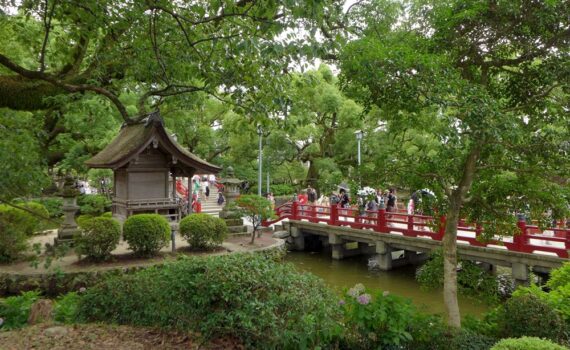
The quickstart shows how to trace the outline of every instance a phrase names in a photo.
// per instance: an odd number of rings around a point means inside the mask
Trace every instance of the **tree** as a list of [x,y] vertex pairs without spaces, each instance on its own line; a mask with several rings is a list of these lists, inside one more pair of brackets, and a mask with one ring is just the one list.
[[268,199],[255,195],[240,195],[235,201],[238,211],[241,215],[247,217],[252,222],[253,230],[250,244],[254,243],[256,234],[262,222],[273,217],[274,215],[271,205]]
[[[81,94],[95,94],[103,96],[111,102],[124,120],[128,121],[147,111],[148,103],[155,109],[168,97],[201,91],[239,106],[252,113],[265,113],[285,82],[290,65],[302,57],[322,55],[324,49],[315,40],[318,31],[334,32],[335,28],[332,24],[343,7],[334,0],[308,3],[303,1],[269,2],[251,0],[197,1],[189,0],[174,2],[161,0],[125,2],[117,0],[85,0],[79,6],[76,2],[53,0],[17,1],[17,9],[8,1],[1,2],[0,65],[0,107],[31,111],[51,108],[62,95],[81,99]],[[137,101],[135,110],[128,109],[123,100],[124,93],[136,93]],[[304,30],[297,32],[290,31],[297,28]]]
[[[383,120],[387,121],[387,132],[400,136],[392,148],[392,161],[386,164],[395,178],[411,178],[409,182],[426,184],[437,192],[439,200],[439,212],[447,215],[444,240],[444,298],[450,326],[460,327],[460,315],[457,300],[457,224],[460,217],[484,223],[486,235],[511,235],[514,231],[514,213],[523,211],[526,204],[541,215],[547,208],[555,208],[561,214],[568,211],[568,198],[563,184],[567,179],[570,156],[568,118],[570,69],[569,60],[570,23],[567,16],[561,15],[570,12],[570,3],[563,1],[534,2],[526,0],[503,2],[417,0],[404,2],[402,8],[389,1],[374,1],[361,5],[365,8],[357,13],[364,24],[354,30],[358,37],[344,48],[341,57],[342,83],[346,92],[368,105],[379,108]],[[368,13],[377,13],[379,9],[387,10],[381,19],[369,17]],[[409,146],[404,150],[398,147],[406,142]],[[422,147],[421,141],[429,147]]]

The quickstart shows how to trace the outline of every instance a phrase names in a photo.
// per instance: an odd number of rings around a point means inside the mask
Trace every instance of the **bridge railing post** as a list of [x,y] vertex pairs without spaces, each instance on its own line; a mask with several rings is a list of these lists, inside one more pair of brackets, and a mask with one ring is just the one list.
[[412,236],[414,236],[414,218],[412,214],[409,214],[407,220],[407,235]]
[[377,226],[376,231],[381,232],[385,232],[385,233],[389,232],[387,226],[386,213],[386,209],[384,208],[380,208],[379,210],[378,208],[377,219]]
[[527,236],[527,228],[526,221],[524,215],[519,215],[518,218],[517,226],[519,229],[519,234],[513,237],[513,241],[516,251],[524,251],[524,247],[526,243],[527,239],[526,234]]
[[330,207],[330,216],[329,225],[331,225],[336,226],[338,221],[338,209],[337,205],[332,204]]
[[568,227],[565,231],[566,238],[565,247],[567,251],[567,253],[570,259],[570,230]]
[[293,220],[297,220],[298,216],[298,203],[297,201],[293,201],[291,205],[291,217]]

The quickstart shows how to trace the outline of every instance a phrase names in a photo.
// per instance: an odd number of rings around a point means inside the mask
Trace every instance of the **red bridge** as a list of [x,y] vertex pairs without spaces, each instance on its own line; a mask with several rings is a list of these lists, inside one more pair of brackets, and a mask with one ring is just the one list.
[[[374,252],[384,256],[384,262],[379,262],[381,268],[388,270],[394,265],[392,259],[386,255],[398,249],[404,250],[411,260],[418,260],[416,255],[430,251],[440,246],[444,235],[445,217],[437,222],[430,216],[410,214],[401,211],[395,212],[387,212],[383,209],[361,213],[356,209],[342,209],[335,206],[302,205],[297,202],[288,202],[276,208],[277,220],[265,222],[265,227],[285,219],[284,225],[290,234],[289,242],[298,249],[304,249],[307,235],[320,236],[321,243],[332,250],[333,258],[340,258],[357,253]],[[504,265],[513,267],[513,274],[517,269],[522,280],[526,280],[528,267],[532,266],[540,271],[559,266],[568,259],[570,250],[570,229],[564,228],[563,224],[543,230],[535,225],[529,225],[524,221],[518,221],[516,231],[510,236],[502,236],[487,240],[482,239],[483,229],[481,225],[465,223],[462,219],[459,224],[457,237],[459,254],[467,259],[484,262],[494,265]],[[358,242],[359,251],[351,253],[345,243]]]

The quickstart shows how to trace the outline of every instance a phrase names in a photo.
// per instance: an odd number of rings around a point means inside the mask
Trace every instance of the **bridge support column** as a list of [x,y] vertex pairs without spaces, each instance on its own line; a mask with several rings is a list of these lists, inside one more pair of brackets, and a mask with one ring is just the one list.
[[329,233],[329,239],[328,239],[331,249],[332,255],[332,259],[339,260],[340,260],[344,258],[344,240],[338,236],[339,235],[333,233]]
[[513,263],[511,264],[512,270],[512,276],[515,281],[516,284],[527,284],[528,282],[529,276],[528,267],[526,264],[520,263]]
[[376,252],[377,254],[376,259],[378,263],[378,268],[383,271],[388,271],[392,269],[392,247],[384,242],[380,241],[376,241]]
[[304,235],[301,230],[295,227],[291,226],[290,229],[290,233],[292,240],[292,245],[294,250],[301,251],[305,250],[305,242]]

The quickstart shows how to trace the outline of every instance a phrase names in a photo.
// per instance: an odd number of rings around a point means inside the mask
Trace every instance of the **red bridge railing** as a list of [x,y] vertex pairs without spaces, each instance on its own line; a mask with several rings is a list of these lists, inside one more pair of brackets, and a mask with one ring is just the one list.
[[[411,237],[423,237],[441,241],[444,235],[445,227],[445,216],[436,224],[434,217],[422,215],[408,214],[402,211],[388,212],[383,208],[376,211],[366,211],[362,213],[357,209],[347,208],[339,208],[335,206],[302,205],[297,202],[289,202],[275,208],[276,219],[264,222],[265,227],[287,218],[291,220],[295,220],[361,229],[371,230],[380,234],[385,233],[397,233]],[[510,237],[499,237],[489,240],[482,240],[483,228],[478,224],[466,224],[462,219],[458,226],[458,233],[457,242],[461,243],[484,247],[496,247],[518,252],[531,253],[539,252],[554,254],[561,258],[569,258],[570,246],[570,229],[559,227],[549,228],[543,231],[537,225],[529,225],[524,221],[517,222],[518,230]]]

